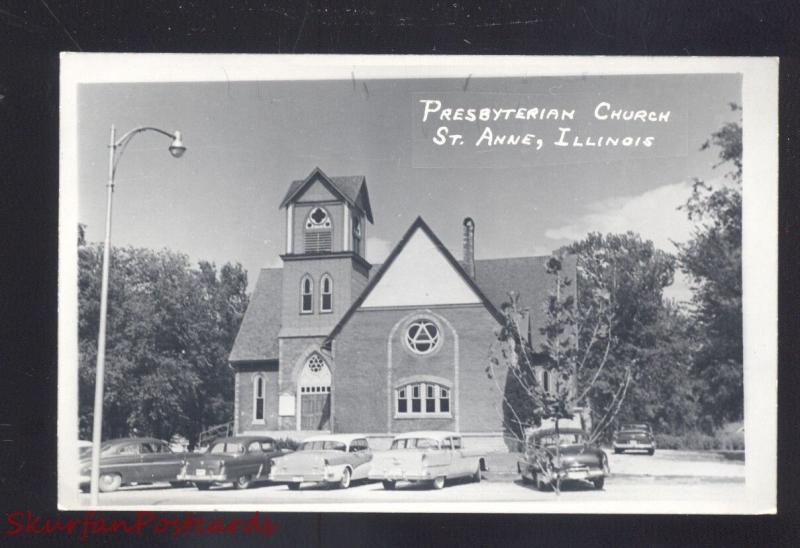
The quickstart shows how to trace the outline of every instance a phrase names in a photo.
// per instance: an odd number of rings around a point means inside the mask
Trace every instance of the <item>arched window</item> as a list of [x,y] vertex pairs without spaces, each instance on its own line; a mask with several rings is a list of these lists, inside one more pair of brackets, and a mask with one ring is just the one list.
[[360,244],[363,236],[360,218],[356,216],[357,217],[353,217],[352,224],[353,251],[360,254]]
[[431,382],[412,383],[399,387],[395,390],[396,402],[396,416],[410,417],[421,416],[431,416],[450,417],[450,389],[443,385]]
[[318,206],[310,210],[305,223],[305,253],[313,253],[328,252],[332,250],[332,223],[327,211],[323,208]]
[[551,385],[550,374],[547,370],[543,370],[542,373],[542,386],[544,391],[548,393],[551,392]]
[[326,313],[332,311],[332,299],[333,285],[332,278],[326,274],[321,278],[320,287],[320,312]]
[[313,281],[309,275],[305,275],[301,280],[300,290],[301,294],[301,306],[300,310],[301,314],[309,314],[313,313]]
[[263,423],[265,416],[265,385],[264,378],[260,375],[255,377],[253,385],[253,423]]

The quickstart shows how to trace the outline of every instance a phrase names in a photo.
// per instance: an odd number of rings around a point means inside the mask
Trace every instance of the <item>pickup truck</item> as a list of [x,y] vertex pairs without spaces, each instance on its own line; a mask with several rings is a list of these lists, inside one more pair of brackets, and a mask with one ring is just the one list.
[[453,432],[445,431],[418,431],[396,435],[389,450],[375,453],[368,479],[382,481],[384,489],[393,490],[398,481],[425,482],[435,489],[443,488],[446,480],[461,477],[470,477],[476,482],[480,482],[482,472],[487,470],[485,458],[481,452],[463,448],[461,436]]

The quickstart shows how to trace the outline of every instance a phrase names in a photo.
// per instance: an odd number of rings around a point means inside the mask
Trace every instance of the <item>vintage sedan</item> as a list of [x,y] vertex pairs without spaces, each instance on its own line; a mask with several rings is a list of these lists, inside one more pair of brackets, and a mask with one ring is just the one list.
[[476,482],[481,482],[481,472],[487,470],[484,457],[480,451],[464,449],[461,436],[450,431],[420,431],[401,434],[395,437],[389,450],[375,454],[369,479],[382,481],[384,488],[388,490],[395,489],[397,481],[426,482],[435,489],[443,488],[447,479],[463,477],[470,477]]
[[366,479],[369,472],[372,456],[366,436],[359,434],[321,435],[307,438],[294,453],[274,459],[269,480],[288,484],[289,489],[296,490],[305,482],[319,483],[344,489],[348,488],[352,481]]
[[531,430],[526,436],[525,453],[518,462],[517,467],[524,483],[535,483],[538,489],[555,488],[558,492],[563,481],[574,481],[591,482],[595,489],[603,489],[605,479],[610,473],[607,455],[597,446],[589,443],[585,432],[574,424],[557,429],[548,427]]
[[268,480],[273,458],[285,454],[278,449],[275,440],[269,437],[235,436],[216,439],[205,453],[186,456],[183,466],[177,477],[179,481],[192,482],[200,490],[208,490],[213,484],[232,483],[236,489],[247,489],[255,482]]
[[[103,492],[116,491],[120,486],[135,484],[147,484],[159,482],[169,482],[173,486],[185,485],[175,479],[183,463],[183,455],[173,452],[166,441],[153,438],[123,438],[105,441],[101,444],[99,490]],[[91,463],[92,451],[90,447],[81,450],[80,461],[80,486],[82,490],[88,490],[90,485]]]
[[654,454],[656,447],[656,442],[651,428],[648,424],[640,423],[635,424],[622,424],[619,429],[614,432],[612,441],[614,452],[618,454],[628,450],[645,451],[650,455]]

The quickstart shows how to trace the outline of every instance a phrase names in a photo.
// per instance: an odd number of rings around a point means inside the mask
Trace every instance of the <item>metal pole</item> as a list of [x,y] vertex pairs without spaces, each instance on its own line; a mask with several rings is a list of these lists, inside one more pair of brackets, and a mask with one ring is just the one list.
[[107,189],[107,207],[102,272],[100,311],[99,324],[96,378],[93,423],[92,461],[91,468],[91,505],[94,507],[98,506],[98,502],[100,462],[100,449],[102,437],[102,422],[104,391],[104,369],[105,363],[106,329],[109,271],[110,244],[112,213],[112,201],[114,185],[115,133],[115,128],[112,123],[110,135],[109,154],[109,167]]

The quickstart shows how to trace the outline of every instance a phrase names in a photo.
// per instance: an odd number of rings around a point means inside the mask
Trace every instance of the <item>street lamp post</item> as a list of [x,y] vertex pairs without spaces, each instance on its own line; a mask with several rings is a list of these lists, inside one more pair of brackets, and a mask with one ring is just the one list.
[[95,391],[93,422],[92,458],[91,469],[91,482],[90,486],[92,507],[98,505],[100,454],[100,448],[102,436],[102,422],[104,391],[104,377],[107,309],[109,272],[110,243],[112,212],[112,201],[114,186],[114,178],[118,162],[127,145],[134,136],[145,131],[154,131],[172,139],[169,150],[173,157],[178,158],[182,156],[186,149],[181,140],[181,134],[178,130],[173,134],[154,127],[144,126],[135,128],[123,135],[120,139],[116,141],[116,134],[114,125],[112,125],[110,134],[108,179],[107,188],[107,204],[102,271],[101,292]]

